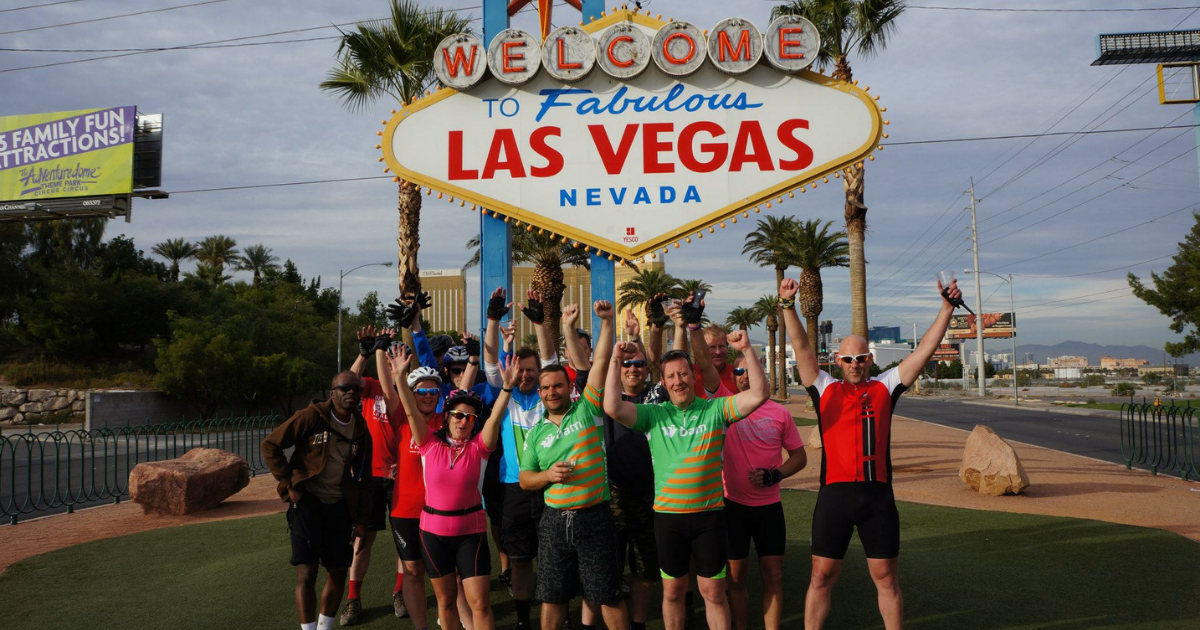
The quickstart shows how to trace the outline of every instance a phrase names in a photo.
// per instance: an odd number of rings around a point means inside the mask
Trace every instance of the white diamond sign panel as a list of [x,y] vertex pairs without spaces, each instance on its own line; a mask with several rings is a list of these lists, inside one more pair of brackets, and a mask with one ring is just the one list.
[[[778,200],[779,196],[866,159],[881,137],[883,121],[873,99],[862,89],[807,71],[789,75],[761,62],[743,74],[731,76],[708,60],[686,78],[667,75],[653,63],[635,78],[624,80],[596,70],[574,84],[555,80],[545,66],[525,84],[515,87],[489,76],[467,91],[444,89],[403,109],[388,124],[384,133],[384,155],[393,174],[490,211],[630,260],[679,242],[725,219]],[[608,30],[635,25],[653,42],[656,30],[669,25],[622,11],[585,27],[599,43]],[[511,51],[541,61],[541,50]],[[556,51],[546,59],[581,63]],[[596,45],[597,58],[608,54],[607,46]],[[698,54],[705,55],[707,44],[699,41]],[[493,59],[492,68],[504,67],[505,61]]]

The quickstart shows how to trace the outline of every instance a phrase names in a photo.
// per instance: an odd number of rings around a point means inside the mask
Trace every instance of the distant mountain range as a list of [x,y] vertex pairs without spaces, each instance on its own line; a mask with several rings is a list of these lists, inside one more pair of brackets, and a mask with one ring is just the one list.
[[[1049,357],[1070,356],[1083,356],[1088,358],[1089,366],[1099,366],[1101,357],[1144,359],[1151,364],[1161,364],[1164,359],[1163,349],[1140,345],[1133,346],[1119,345],[1104,345],[1073,341],[1066,341],[1053,345],[1031,344],[1017,345],[1018,362],[1024,362],[1026,353],[1032,354],[1034,362],[1045,364]],[[1007,351],[1001,340],[992,340],[985,347],[989,353],[998,353]],[[1179,360],[1192,366],[1200,365],[1200,354],[1191,354]],[[1167,355],[1167,363],[1174,363],[1175,359]]]

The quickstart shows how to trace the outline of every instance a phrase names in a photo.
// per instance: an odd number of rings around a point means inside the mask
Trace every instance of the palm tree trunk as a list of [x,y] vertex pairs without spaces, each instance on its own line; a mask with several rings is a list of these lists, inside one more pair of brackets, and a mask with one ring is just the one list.
[[[786,400],[788,396],[787,392],[786,349],[777,353],[778,357],[773,370],[779,375],[778,388],[776,391],[776,397],[781,400]],[[785,328],[779,326],[778,333],[778,347],[782,349],[786,347],[787,340]],[[783,281],[785,273],[785,268],[781,267],[776,267],[776,292]]]
[[399,287],[401,295],[410,294],[414,295],[422,289],[419,278],[418,253],[420,245],[419,233],[420,213],[422,204],[419,186],[410,182],[402,180],[399,185],[398,212],[399,216],[398,231],[398,273]]
[[[535,267],[531,280],[530,287],[539,293],[542,298],[545,316],[543,325],[548,333],[552,341],[557,344],[561,334],[561,327],[562,297],[565,292],[564,276],[561,265],[544,265],[540,264]],[[590,313],[590,305],[581,304],[580,322]],[[593,339],[597,331],[593,332]]]
[[174,283],[179,281],[180,268],[178,260],[174,260],[171,265],[170,270]]
[[[769,340],[769,347],[768,352],[770,365],[777,366],[776,359],[776,345],[777,337],[776,335],[778,326],[774,316],[770,316],[767,321]],[[775,367],[772,367],[770,379],[770,391],[775,391],[779,373]]]
[[855,165],[846,169],[846,174],[844,187],[846,196],[845,217],[850,263],[852,334],[867,338],[868,326],[864,243],[865,237],[867,208],[864,203],[864,168]]
[[819,316],[823,310],[823,282],[819,270],[805,268],[800,274],[798,298],[800,298],[799,311],[804,317],[806,322],[806,331],[810,345],[816,351],[819,347]]

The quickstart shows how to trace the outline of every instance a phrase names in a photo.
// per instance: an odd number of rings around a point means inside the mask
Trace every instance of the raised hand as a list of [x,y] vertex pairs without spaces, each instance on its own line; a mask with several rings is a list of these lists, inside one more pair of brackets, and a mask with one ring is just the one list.
[[697,324],[701,322],[705,304],[702,298],[698,306],[694,305],[693,301],[695,294],[689,292],[688,298],[680,305],[680,312],[685,322],[689,324]]
[[779,297],[784,299],[793,298],[798,292],[799,284],[795,279],[789,278],[785,278],[781,283],[779,289]]
[[749,339],[744,331],[739,330],[728,334],[727,338],[729,346],[735,350],[740,352],[744,351],[750,347]]
[[521,305],[521,312],[534,324],[543,324],[545,317],[544,304],[539,293],[530,289],[527,293],[527,305]]
[[612,303],[606,300],[598,300],[593,303],[593,312],[602,319],[612,320],[615,316],[615,310]]
[[464,333],[463,338],[464,346],[469,357],[480,357],[481,346],[478,337],[471,333]]
[[629,341],[620,341],[615,344],[613,356],[615,360],[624,360],[631,359],[637,354],[638,350],[637,344]]
[[562,309],[561,318],[562,325],[566,328],[576,328],[579,317],[579,306],[576,304],[569,304]]
[[664,312],[663,303],[669,296],[665,293],[657,293],[647,303],[647,315],[649,323],[659,328],[663,328],[668,320],[668,315]]
[[502,372],[501,372],[503,387],[506,389],[512,389],[517,381],[519,372],[519,362],[514,355],[510,354],[506,358],[504,365],[501,366]]
[[412,307],[398,297],[394,302],[386,307],[387,314],[388,318],[399,326],[407,328],[413,317]]
[[626,310],[626,315],[624,325],[627,336],[633,339],[640,339],[640,323],[632,309],[631,308]]
[[401,344],[393,348],[387,353],[391,362],[392,371],[393,375],[398,377],[407,374],[409,365],[412,358],[412,354],[406,345]]
[[499,321],[510,312],[512,302],[506,302],[507,291],[501,287],[494,290],[490,298],[487,309],[487,319]]
[[511,323],[507,326],[499,327],[499,331],[503,339],[503,343],[504,347],[508,347],[512,345],[515,339],[515,326]]
[[428,292],[420,291],[413,299],[414,306],[422,310],[426,310],[432,307],[432,302],[431,297]]
[[386,350],[391,346],[395,329],[391,328],[384,328],[379,331],[376,336],[374,342],[373,351]]
[[359,343],[359,347],[360,355],[366,357],[372,355],[375,349],[376,333],[374,326],[365,326],[356,333]]

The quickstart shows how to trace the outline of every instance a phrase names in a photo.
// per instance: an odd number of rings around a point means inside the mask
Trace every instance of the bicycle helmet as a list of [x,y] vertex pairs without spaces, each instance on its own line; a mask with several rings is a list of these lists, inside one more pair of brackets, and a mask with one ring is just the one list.
[[475,410],[478,415],[482,416],[484,407],[483,401],[479,395],[469,390],[455,389],[448,394],[443,407],[448,410],[457,404],[464,403],[471,405]]
[[446,365],[461,363],[466,363],[470,360],[465,346],[453,346],[445,354],[443,358],[443,364]]
[[435,369],[423,366],[415,369],[410,372],[407,378],[407,383],[410,388],[414,388],[420,382],[426,380],[433,380],[440,386],[443,382],[441,377]]
[[443,334],[438,334],[429,339],[430,346],[434,356],[439,357],[443,356],[454,344],[453,340],[449,335]]

